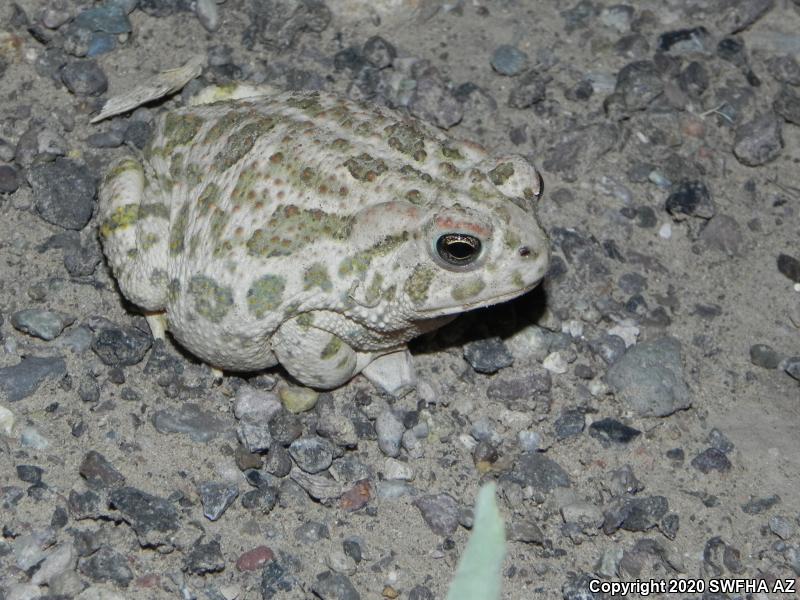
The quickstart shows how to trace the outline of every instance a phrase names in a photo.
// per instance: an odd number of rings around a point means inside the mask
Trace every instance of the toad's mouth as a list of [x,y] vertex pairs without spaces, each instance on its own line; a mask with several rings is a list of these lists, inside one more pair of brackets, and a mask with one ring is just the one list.
[[459,302],[449,306],[432,309],[421,310],[418,312],[426,318],[431,318],[451,314],[470,311],[475,309],[488,307],[508,301],[523,295],[535,289],[541,282],[542,278],[529,285],[522,288],[518,288],[489,298],[485,298],[479,301],[468,303]]

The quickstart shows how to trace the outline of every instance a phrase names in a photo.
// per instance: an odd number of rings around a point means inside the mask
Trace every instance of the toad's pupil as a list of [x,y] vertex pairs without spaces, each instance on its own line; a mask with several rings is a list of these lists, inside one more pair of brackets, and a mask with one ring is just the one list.
[[437,252],[442,259],[452,264],[465,264],[473,261],[480,254],[481,244],[479,239],[473,236],[458,234],[448,234],[440,237],[437,243]]

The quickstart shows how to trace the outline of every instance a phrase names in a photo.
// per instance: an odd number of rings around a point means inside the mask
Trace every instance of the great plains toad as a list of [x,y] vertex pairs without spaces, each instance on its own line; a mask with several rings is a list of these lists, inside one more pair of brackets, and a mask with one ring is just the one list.
[[159,116],[151,141],[139,157],[121,158],[110,167],[101,188],[99,226],[105,252],[123,295],[146,312],[157,334],[157,315],[178,342],[216,369],[256,371],[279,363],[302,384],[324,389],[340,386],[360,372],[393,393],[413,381],[406,343],[414,337],[442,326],[461,312],[505,301],[530,291],[542,279],[549,262],[548,241],[535,216],[534,203],[540,193],[540,177],[522,156],[492,158],[479,146],[453,139],[437,129],[387,109],[353,102],[322,92],[271,93],[242,88],[216,88],[202,95],[201,102]]

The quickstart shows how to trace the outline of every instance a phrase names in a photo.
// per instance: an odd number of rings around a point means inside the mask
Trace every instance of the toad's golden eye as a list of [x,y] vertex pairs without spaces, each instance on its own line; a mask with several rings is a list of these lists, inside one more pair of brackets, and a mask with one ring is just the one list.
[[439,237],[436,243],[436,250],[439,257],[449,264],[456,266],[468,265],[472,263],[479,257],[482,245],[480,239],[474,236],[458,233],[449,233]]

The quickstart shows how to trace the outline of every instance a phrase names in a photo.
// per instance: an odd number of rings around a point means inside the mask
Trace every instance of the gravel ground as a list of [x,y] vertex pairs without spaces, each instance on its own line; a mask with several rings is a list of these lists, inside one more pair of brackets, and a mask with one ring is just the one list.
[[[0,599],[57,598],[323,598],[442,599],[470,530],[472,503],[481,481],[495,480],[509,538],[503,593],[507,599],[612,597],[593,591],[591,581],[665,580],[684,598],[743,598],[746,594],[709,592],[713,580],[739,578],[760,584],[752,598],[797,598],[772,591],[776,581],[800,578],[800,176],[800,2],[796,0],[673,0],[625,5],[593,0],[414,1],[210,0],[17,0],[0,8]],[[553,263],[543,287],[512,303],[466,315],[412,346],[421,381],[418,391],[398,400],[382,396],[362,377],[329,394],[293,387],[279,370],[215,383],[211,371],[171,344],[154,343],[143,318],[119,295],[96,240],[96,184],[107,162],[147,140],[153,116],[205,85],[244,79],[288,89],[323,89],[396,107],[497,151],[527,154],[542,171],[546,190],[538,212],[552,239]],[[106,98],[195,56],[205,57],[203,75],[174,97],[93,126],[88,122]]]

